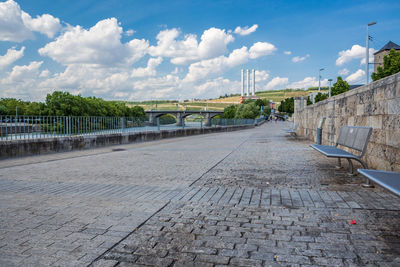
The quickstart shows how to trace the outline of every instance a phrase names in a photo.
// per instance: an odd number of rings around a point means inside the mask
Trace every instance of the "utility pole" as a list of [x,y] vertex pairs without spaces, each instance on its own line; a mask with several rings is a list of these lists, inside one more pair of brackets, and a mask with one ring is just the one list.
[[331,97],[331,85],[332,79],[328,79],[329,83],[329,97]]
[[322,69],[319,69],[319,79],[318,92],[320,92],[320,84],[321,74],[320,74],[323,69],[324,71],[324,68],[320,68]]
[[366,84],[370,83],[369,82],[369,38],[368,27],[376,24],[376,22],[370,22],[372,23],[368,23],[366,29]]

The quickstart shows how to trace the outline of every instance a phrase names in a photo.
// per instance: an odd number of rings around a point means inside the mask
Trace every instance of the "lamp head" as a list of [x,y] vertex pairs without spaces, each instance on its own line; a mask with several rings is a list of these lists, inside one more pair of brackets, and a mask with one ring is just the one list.
[[371,26],[376,24],[376,22],[372,22],[367,24],[369,25],[367,26]]

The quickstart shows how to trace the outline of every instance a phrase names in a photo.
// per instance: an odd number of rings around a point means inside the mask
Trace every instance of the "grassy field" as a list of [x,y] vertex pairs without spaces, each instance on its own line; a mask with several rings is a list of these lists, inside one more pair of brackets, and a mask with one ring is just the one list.
[[[232,104],[239,104],[240,96],[230,96],[228,97],[220,98],[208,100],[199,100],[191,102],[185,102],[179,103],[173,102],[165,103],[166,101],[159,102],[155,101],[150,105],[151,101],[141,102],[137,102],[127,103],[128,106],[133,106],[137,105],[142,107],[146,110],[186,110],[196,110],[194,111],[203,110],[222,110],[226,107]],[[279,105],[281,101],[287,98],[293,97],[308,96],[310,93],[319,91],[318,89],[304,90],[296,90],[286,89],[284,90],[264,91],[256,92],[256,96],[257,96],[263,99],[271,100]],[[328,89],[321,89],[322,92],[326,92]]]

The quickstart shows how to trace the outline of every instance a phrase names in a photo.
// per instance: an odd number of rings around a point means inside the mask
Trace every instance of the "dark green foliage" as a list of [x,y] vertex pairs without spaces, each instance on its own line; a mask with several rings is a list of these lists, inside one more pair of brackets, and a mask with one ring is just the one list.
[[264,106],[264,110],[263,114],[264,116],[268,116],[271,115],[271,108],[267,107],[269,106]]
[[315,96],[315,103],[316,103],[323,100],[327,99],[329,96],[328,94],[324,94],[320,92]]
[[287,98],[283,100],[278,108],[278,110],[279,112],[294,113],[294,99],[292,96],[291,98]]
[[383,61],[383,67],[379,66],[376,73],[372,73],[372,80],[375,81],[393,74],[400,72],[400,53],[393,49],[391,49],[388,55],[385,55]]
[[242,119],[254,119],[260,115],[260,108],[255,103],[255,101],[249,101],[248,103],[247,99],[244,104],[239,105],[236,111],[235,118]]
[[264,106],[265,105],[263,100],[261,99],[257,99],[255,102],[255,104],[259,107]]
[[307,105],[312,105],[313,104],[311,100],[310,101],[309,97],[307,97]]
[[144,119],[146,116],[144,109],[142,107],[136,106],[131,108],[125,105],[124,103],[115,101],[106,101],[102,99],[94,97],[83,97],[79,95],[75,96],[67,92],[61,92],[57,91],[47,95],[45,103],[31,102],[24,102],[24,101],[11,98],[0,99],[0,105],[6,108],[8,115],[15,115],[16,107],[18,107],[18,115],[38,115],[61,116],[88,116],[111,117],[132,117]]
[[224,109],[224,113],[222,117],[226,119],[231,119],[235,118],[236,113],[237,109],[237,105],[231,105],[229,106]]
[[161,125],[169,124],[173,124],[177,122],[176,121],[175,117],[169,114],[165,114],[165,115],[160,116],[159,120]]
[[7,109],[4,105],[0,105],[0,115],[7,115],[8,114],[8,110]]
[[345,81],[339,76],[337,79],[336,83],[334,83],[331,89],[331,94],[332,96],[340,94],[345,92],[349,90],[350,88],[349,84]]

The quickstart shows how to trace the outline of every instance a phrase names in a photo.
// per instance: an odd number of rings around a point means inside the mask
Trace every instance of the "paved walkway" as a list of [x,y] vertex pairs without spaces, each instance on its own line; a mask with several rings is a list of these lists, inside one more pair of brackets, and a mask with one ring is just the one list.
[[[241,266],[307,265],[337,266],[389,265],[400,264],[400,199],[378,188],[364,189],[360,187],[361,177],[348,177],[343,170],[334,170],[335,160],[322,157],[308,146],[309,142],[286,137],[281,130],[284,124],[265,124],[250,130],[173,139],[148,143],[4,161],[0,161],[0,265],[25,265],[80,266],[90,264],[97,266],[214,266],[222,265]],[[353,218],[357,225],[349,224]]]

